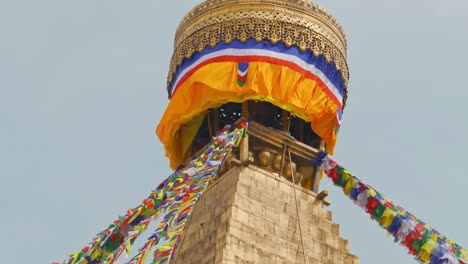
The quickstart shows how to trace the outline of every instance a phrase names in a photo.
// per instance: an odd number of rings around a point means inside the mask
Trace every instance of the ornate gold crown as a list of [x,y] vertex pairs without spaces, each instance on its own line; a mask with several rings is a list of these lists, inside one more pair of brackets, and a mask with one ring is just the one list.
[[[249,39],[254,39],[258,42],[269,40],[274,44],[281,41],[287,46],[297,46],[302,51],[311,50],[315,56],[323,55],[329,63],[333,61],[341,74],[347,88],[348,84],[349,75],[346,58],[347,45],[344,31],[335,18],[322,8],[306,0],[207,0],[192,9],[182,20],[176,32],[174,47],[174,53],[170,65],[168,80],[170,84],[178,67],[182,62],[184,58],[189,58],[196,52],[201,52],[208,46],[215,47],[219,42],[223,41],[229,44],[233,40],[247,41]],[[346,103],[347,89],[346,89],[343,99]]]

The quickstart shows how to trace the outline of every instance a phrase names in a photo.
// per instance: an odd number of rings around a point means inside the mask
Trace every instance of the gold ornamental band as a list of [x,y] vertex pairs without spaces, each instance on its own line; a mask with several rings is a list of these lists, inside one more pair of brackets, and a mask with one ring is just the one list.
[[268,40],[273,44],[283,42],[287,47],[296,46],[302,51],[311,50],[314,56],[324,56],[327,62],[333,61],[337,68],[341,72],[345,87],[343,99],[343,105],[346,103],[349,74],[346,58],[346,40],[342,29],[333,17],[319,7],[305,0],[280,1],[276,0],[213,0],[202,3],[184,17],[176,33],[174,48],[175,50],[171,60],[168,78],[168,92],[171,93],[169,85],[172,81],[178,66],[182,64],[183,60],[190,58],[197,52],[202,52],[207,46],[214,47],[222,41],[228,44],[234,40],[244,42],[251,38],[259,42]]

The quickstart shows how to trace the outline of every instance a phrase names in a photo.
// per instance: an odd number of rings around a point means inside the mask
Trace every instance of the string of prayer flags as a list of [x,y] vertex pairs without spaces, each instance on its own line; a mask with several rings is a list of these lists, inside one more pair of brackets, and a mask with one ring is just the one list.
[[396,205],[389,199],[385,196],[353,175],[344,168],[336,163],[326,152],[321,151],[313,161],[316,166],[320,166],[335,185],[342,188],[345,195],[349,197],[353,202],[363,209],[384,229],[398,242],[407,249],[411,255],[415,256],[415,259],[421,263],[440,264],[468,264],[468,251],[453,241],[446,237],[426,223],[421,220],[401,207]]
[[208,148],[205,153],[182,168],[178,171],[188,177],[190,182],[185,190],[180,192],[178,196],[174,197],[174,200],[167,209],[168,213],[161,220],[156,230],[148,239],[144,246],[140,249],[138,254],[128,264],[138,264],[142,263],[153,246],[158,245],[153,257],[153,264],[165,264],[170,263],[180,242],[184,228],[194,207],[203,193],[211,179],[215,176],[227,157],[234,147],[237,147],[244,136],[247,128],[248,122],[241,122],[236,128],[226,127],[218,133],[213,142]]
[[[155,245],[157,247],[154,257],[153,263],[169,263],[181,238],[184,228],[195,205],[203,193],[211,179],[218,174],[229,153],[238,145],[245,134],[249,121],[244,121],[235,126],[227,126],[218,132],[212,142],[201,155],[184,166],[180,166],[176,171],[151,192],[148,198],[144,199],[140,205],[127,211],[125,215],[117,219],[107,228],[95,236],[92,241],[81,250],[70,255],[62,264],[115,264],[128,257],[132,246],[141,233],[145,231],[152,221],[160,218],[160,222],[156,230],[128,263],[133,264],[141,264],[145,262],[149,252]],[[52,264],[60,264],[56,262]]]

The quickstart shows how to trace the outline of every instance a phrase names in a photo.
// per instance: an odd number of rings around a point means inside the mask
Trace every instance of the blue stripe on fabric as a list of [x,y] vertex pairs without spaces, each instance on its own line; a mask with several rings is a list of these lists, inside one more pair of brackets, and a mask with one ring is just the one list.
[[265,40],[257,43],[255,39],[250,39],[243,43],[237,39],[228,44],[223,41],[213,48],[208,46],[201,52],[197,52],[189,59],[184,59],[182,65],[179,66],[171,82],[171,92],[172,92],[174,81],[177,80],[182,71],[186,68],[197,62],[201,57],[211,53],[229,48],[240,49],[261,49],[295,56],[309,64],[313,65],[318,69],[324,73],[324,74],[337,89],[341,96],[344,96],[345,85],[340,71],[338,71],[334,62],[327,63],[325,58],[322,54],[317,57],[313,55],[312,51],[308,50],[304,52],[300,51],[298,47],[294,46],[287,48],[284,43],[280,42],[273,44],[269,41]]
[[238,69],[243,72],[244,72],[248,69],[249,63],[247,62],[242,62],[238,63]]

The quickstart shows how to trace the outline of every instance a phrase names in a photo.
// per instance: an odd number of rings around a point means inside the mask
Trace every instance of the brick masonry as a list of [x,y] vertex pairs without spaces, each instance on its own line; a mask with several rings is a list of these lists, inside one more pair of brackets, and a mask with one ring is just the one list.
[[[294,190],[291,183],[275,174],[252,165],[245,167],[236,167],[227,172],[218,180],[210,185],[196,206],[175,256],[175,263],[185,264],[190,263],[246,263],[262,263],[269,264],[304,263],[304,258],[297,217],[296,205],[294,197]],[[348,241],[343,239],[339,236],[339,225],[332,222],[331,212],[323,208],[323,201],[315,197],[314,193],[299,188],[296,193],[298,202],[302,232],[304,241],[307,264],[359,264],[358,258],[349,252]]]

